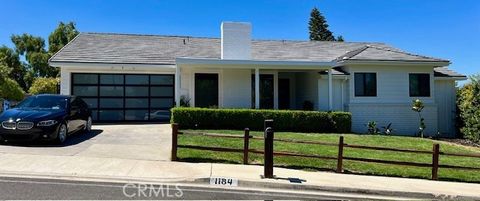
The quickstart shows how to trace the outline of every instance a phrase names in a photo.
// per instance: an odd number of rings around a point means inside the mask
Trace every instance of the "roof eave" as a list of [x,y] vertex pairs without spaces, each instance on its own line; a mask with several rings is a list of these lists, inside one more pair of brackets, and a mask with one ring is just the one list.
[[410,60],[342,60],[337,62],[339,66],[349,64],[368,64],[379,65],[383,64],[400,65],[427,65],[431,66],[440,67],[447,66],[451,64],[450,61],[444,60],[434,61],[430,61]]
[[158,67],[165,68],[174,68],[176,64],[170,63],[123,63],[101,62],[94,62],[64,61],[49,61],[49,65],[54,67],[63,68],[86,68],[107,67],[124,68],[137,67],[158,68]]
[[337,62],[327,61],[297,61],[275,60],[243,60],[221,59],[195,58],[188,58],[183,57],[179,58],[176,58],[176,64],[181,66],[200,67],[221,67],[226,68],[230,67],[235,68],[246,68],[250,69],[259,68],[265,69],[266,68],[279,69],[286,68],[295,67],[295,69],[329,69],[335,66]]
[[434,76],[434,79],[437,80],[455,80],[460,81],[469,79],[466,77],[468,76]]

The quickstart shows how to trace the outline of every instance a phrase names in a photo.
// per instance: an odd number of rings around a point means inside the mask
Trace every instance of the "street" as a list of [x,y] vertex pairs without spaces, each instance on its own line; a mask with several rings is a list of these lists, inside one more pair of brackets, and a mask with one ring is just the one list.
[[29,200],[33,199],[38,200],[55,200],[74,199],[89,200],[93,199],[104,200],[113,200],[136,199],[147,200],[168,199],[166,200],[177,199],[216,200],[222,199],[265,200],[286,199],[305,200],[320,199],[331,200],[346,199],[335,196],[322,196],[297,193],[289,193],[260,190],[242,190],[202,187],[186,186],[177,186],[174,184],[153,185],[133,183],[129,184],[121,183],[111,183],[79,181],[40,179],[0,177],[0,200],[16,199]]

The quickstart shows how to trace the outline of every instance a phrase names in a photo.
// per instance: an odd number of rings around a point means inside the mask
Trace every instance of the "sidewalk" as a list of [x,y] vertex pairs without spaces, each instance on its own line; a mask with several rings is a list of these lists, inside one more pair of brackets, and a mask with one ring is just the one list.
[[[221,177],[238,178],[239,186],[250,187],[259,187],[283,189],[314,190],[326,190],[334,192],[341,192],[362,193],[395,196],[408,195],[423,198],[451,198],[480,199],[480,184],[474,184],[454,182],[448,182],[375,176],[368,176],[340,174],[325,172],[311,172],[281,168],[275,168],[274,173],[278,179],[262,179],[263,166],[222,164],[172,162],[109,158],[101,158],[78,156],[57,156],[22,154],[0,154],[0,175],[49,177],[60,178],[69,178],[89,180],[114,180],[144,182],[188,182],[202,184],[207,184],[210,177]],[[301,184],[289,182],[288,178],[296,178],[304,180]]]

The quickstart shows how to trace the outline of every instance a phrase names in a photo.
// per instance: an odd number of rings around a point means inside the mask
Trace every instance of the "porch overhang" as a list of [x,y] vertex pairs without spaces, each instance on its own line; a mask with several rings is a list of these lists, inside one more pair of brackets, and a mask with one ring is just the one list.
[[329,110],[332,110],[333,97],[332,82],[332,68],[336,66],[336,62],[328,61],[322,61],[276,60],[241,60],[225,59],[203,58],[191,58],[181,57],[175,59],[176,66],[175,81],[175,95],[176,93],[175,101],[177,106],[180,106],[180,93],[181,69],[186,68],[220,69],[250,69],[254,71],[253,78],[255,81],[254,91],[255,97],[255,108],[260,108],[260,70],[272,70],[285,72],[290,71],[308,71],[313,72],[326,71],[328,76]]
[[240,60],[218,59],[194,58],[187,58],[183,57],[181,58],[176,58],[176,65],[182,67],[205,68],[244,69],[254,69],[258,68],[263,69],[290,70],[324,70],[333,68],[336,64],[336,62],[326,61],[296,61],[274,60]]

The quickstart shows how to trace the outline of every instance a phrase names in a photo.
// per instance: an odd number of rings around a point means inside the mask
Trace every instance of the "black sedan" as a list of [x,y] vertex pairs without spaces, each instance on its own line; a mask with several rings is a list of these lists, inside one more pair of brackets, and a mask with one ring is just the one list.
[[61,95],[49,95],[45,94],[32,96],[25,99],[12,109],[7,110],[0,114],[0,120],[1,124],[0,133],[0,140],[5,141],[24,141],[43,140],[54,141],[61,145],[66,139],[68,135],[78,131],[90,131],[92,124],[91,112],[86,103],[80,97]]

